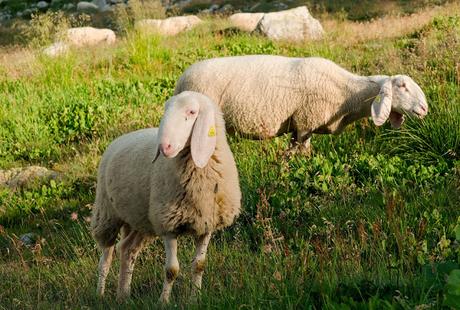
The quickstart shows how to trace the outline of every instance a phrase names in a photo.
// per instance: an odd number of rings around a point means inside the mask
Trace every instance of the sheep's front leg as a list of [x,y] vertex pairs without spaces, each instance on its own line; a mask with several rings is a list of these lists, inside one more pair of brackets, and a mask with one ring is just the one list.
[[209,242],[211,237],[211,233],[207,233],[203,235],[196,238],[196,249],[194,258],[192,264],[192,285],[193,283],[192,292],[192,298],[196,298],[198,292],[201,288],[202,278],[204,270],[206,259],[206,255]]
[[119,280],[117,296],[117,300],[120,302],[126,299],[130,294],[130,289],[134,265],[136,259],[143,246],[146,239],[142,233],[135,231],[130,231],[128,235],[121,241],[120,246],[120,257],[121,261],[120,268]]
[[169,303],[170,297],[171,292],[173,284],[179,273],[179,263],[177,257],[177,240],[176,236],[170,235],[164,236],[164,241],[166,254],[165,271],[165,275],[163,287],[162,292],[160,298],[160,302],[165,303]]
[[114,249],[114,246],[110,246],[102,249],[102,254],[100,258],[98,269],[99,275],[98,277],[97,294],[102,297],[104,295],[105,289],[106,280],[112,261]]

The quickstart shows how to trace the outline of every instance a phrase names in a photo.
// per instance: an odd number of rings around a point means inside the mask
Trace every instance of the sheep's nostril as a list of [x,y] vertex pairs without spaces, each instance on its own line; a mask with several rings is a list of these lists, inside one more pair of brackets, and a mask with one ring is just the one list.
[[166,156],[170,154],[172,150],[172,145],[169,143],[162,143],[161,146],[161,151],[165,156],[166,154]]

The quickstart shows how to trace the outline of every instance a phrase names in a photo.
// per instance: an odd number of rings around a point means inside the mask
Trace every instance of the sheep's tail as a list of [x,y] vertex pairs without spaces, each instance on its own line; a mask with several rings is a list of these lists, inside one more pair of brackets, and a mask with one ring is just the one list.
[[100,198],[100,195],[96,195],[96,202],[93,210],[91,224],[91,231],[93,236],[100,247],[104,248],[112,246],[115,244],[123,222],[115,216],[110,212],[111,207],[107,199]]

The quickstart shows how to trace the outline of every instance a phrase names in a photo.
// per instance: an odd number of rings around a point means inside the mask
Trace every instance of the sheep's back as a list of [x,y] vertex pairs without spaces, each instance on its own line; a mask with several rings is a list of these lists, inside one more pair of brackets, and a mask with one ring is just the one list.
[[200,92],[210,97],[222,108],[227,127],[230,131],[234,130],[242,134],[257,138],[273,137],[289,130],[286,126],[289,119],[302,100],[302,93],[303,85],[299,84],[302,80],[298,71],[301,58],[291,58],[279,56],[257,55],[209,59],[195,64],[186,70],[179,80],[175,90],[176,94],[186,90],[190,90]]

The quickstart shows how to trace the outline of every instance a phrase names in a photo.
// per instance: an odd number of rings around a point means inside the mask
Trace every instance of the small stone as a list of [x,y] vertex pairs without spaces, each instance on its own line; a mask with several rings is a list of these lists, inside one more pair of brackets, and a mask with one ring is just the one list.
[[215,4],[214,4],[210,6],[209,9],[211,12],[214,12],[218,10],[219,9],[219,5]]
[[34,246],[37,243],[38,239],[39,239],[37,234],[33,233],[27,233],[20,236],[20,240],[25,246],[30,247]]
[[29,17],[33,12],[34,11],[30,9],[26,9],[22,12],[22,16],[27,17]]
[[231,4],[228,4],[224,5],[221,9],[220,7],[219,12],[223,13],[227,13],[233,11],[234,9],[234,8]]
[[286,4],[281,2],[282,3],[279,3],[275,4],[275,7],[281,10],[286,10],[288,8],[288,4],[287,6]]
[[12,17],[12,15],[8,13],[4,13],[0,15],[0,22],[5,21],[7,21],[11,19]]
[[39,1],[36,5],[37,8],[42,10],[48,8],[49,4],[45,1]]

